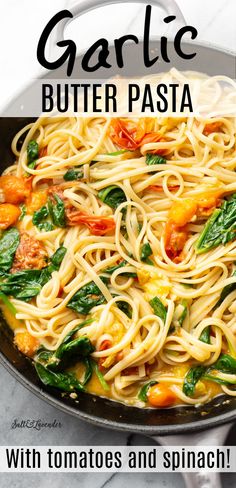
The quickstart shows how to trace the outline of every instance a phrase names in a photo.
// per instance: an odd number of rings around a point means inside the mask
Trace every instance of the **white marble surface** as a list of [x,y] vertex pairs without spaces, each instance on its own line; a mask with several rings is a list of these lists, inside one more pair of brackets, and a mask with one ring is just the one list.
[[[37,398],[18,384],[0,365],[0,386],[1,390],[0,411],[0,445],[49,445],[94,445],[112,445],[127,444],[128,434],[104,430],[84,423],[57,411]],[[61,8],[74,4],[72,0],[6,0],[0,0],[0,54],[1,72],[0,81],[1,95],[0,104],[13,95],[26,80],[37,75],[39,69],[35,54],[38,37],[50,16]],[[67,487],[118,488],[127,482],[138,488],[153,486],[169,488],[181,488],[185,485],[180,475],[176,474],[165,475],[161,474],[121,474],[109,475],[105,474],[63,475],[47,475],[43,474],[27,475],[3,475],[0,478],[0,488],[24,488],[28,485],[32,488],[63,488]],[[235,28],[236,0],[177,0],[187,21],[197,26],[199,33],[199,40],[204,40],[232,50],[236,51],[236,32]],[[112,40],[115,31],[116,37],[130,31],[140,35],[143,28],[143,5],[120,5],[92,12],[88,16],[88,24],[81,20],[71,24],[70,33],[75,39],[79,34],[79,44],[81,49],[85,48],[102,35]],[[56,418],[62,425],[61,429],[39,431],[28,429],[10,429],[14,419],[27,419],[29,418],[39,419],[49,422]],[[236,475],[222,475],[223,488],[232,488],[236,486]],[[139,436],[133,436],[128,440],[134,445],[152,444],[154,440]],[[235,445],[236,427],[228,440],[228,444]],[[161,12],[157,9],[154,23],[158,26]]]

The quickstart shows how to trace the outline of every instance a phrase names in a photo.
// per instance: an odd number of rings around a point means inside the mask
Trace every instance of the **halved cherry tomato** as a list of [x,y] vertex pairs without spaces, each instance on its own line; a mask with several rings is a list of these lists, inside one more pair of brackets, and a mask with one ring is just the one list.
[[18,349],[25,355],[29,357],[33,357],[35,353],[39,346],[39,342],[38,341],[34,336],[30,335],[28,331],[24,331],[26,332],[20,332],[15,335],[14,342]]
[[115,222],[112,217],[92,216],[79,211],[73,210],[72,211],[68,210],[66,213],[67,221],[69,226],[73,226],[83,224],[87,226],[93,235],[101,236],[110,232],[114,231],[115,227]]
[[207,136],[212,133],[215,132],[219,132],[222,127],[222,122],[218,121],[217,121],[205,125],[204,129],[203,134]]
[[19,217],[21,213],[20,209],[16,206],[11,204],[5,203],[4,204],[0,204],[0,230],[4,230],[11,226],[15,224]]
[[20,236],[20,242],[15,254],[13,265],[11,269],[12,273],[23,270],[28,269],[42,269],[47,265],[48,255],[46,250],[41,242],[32,236],[23,231]]
[[22,178],[12,175],[4,175],[0,177],[0,189],[2,192],[6,203],[17,204],[18,204],[22,203],[29,194],[29,190],[26,185],[26,179]]
[[172,406],[175,402],[176,400],[176,396],[169,387],[164,384],[160,383],[149,388],[147,395],[148,399],[149,402],[151,406],[159,408]]
[[[129,121],[118,119],[113,119],[111,126],[112,128],[111,137],[114,143],[121,147],[125,149],[132,150],[136,150],[145,144],[162,141],[164,140],[160,133],[150,131],[151,127],[150,120],[148,117],[146,121],[143,117],[138,124],[134,124]],[[164,154],[166,150],[159,149],[150,151],[155,154]]]
[[188,232],[186,228],[186,227],[179,228],[174,224],[170,222],[167,222],[165,229],[165,247],[166,253],[171,260],[175,261],[176,259],[181,253],[188,238]]
[[[112,342],[109,340],[103,340],[99,348],[99,351],[103,351],[112,347]],[[98,363],[98,367],[100,371],[103,371],[104,369],[103,364],[106,359],[106,357],[102,357],[104,358],[99,358]]]
[[29,214],[33,214],[35,211],[39,210],[42,206],[46,204],[47,200],[47,191],[35,191],[30,194],[26,201],[27,209],[27,210]]

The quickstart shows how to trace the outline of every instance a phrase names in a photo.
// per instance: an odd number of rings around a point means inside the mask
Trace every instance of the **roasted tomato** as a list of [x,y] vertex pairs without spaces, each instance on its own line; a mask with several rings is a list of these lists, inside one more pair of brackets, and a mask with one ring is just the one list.
[[[111,126],[111,130],[110,135],[113,142],[124,149],[131,150],[136,150],[145,144],[153,143],[165,140],[159,132],[155,132],[151,131],[153,124],[153,120],[149,118],[141,118],[137,124],[132,122],[128,120],[118,118],[113,120]],[[162,155],[167,151],[160,149],[157,150],[151,150],[152,153]]]
[[170,407],[174,404],[176,400],[176,396],[168,386],[161,383],[159,383],[149,388],[147,395],[149,403],[152,406],[158,408]]
[[29,357],[33,357],[37,350],[39,346],[39,342],[38,341],[34,336],[30,335],[28,331],[23,331],[25,332],[20,332],[15,335],[14,342],[18,349],[25,355]]
[[42,206],[46,204],[47,200],[47,191],[35,191],[30,194],[26,201],[27,210],[29,214],[33,214],[35,211],[39,210]]
[[6,203],[4,204],[0,204],[0,230],[4,230],[13,225],[16,223],[21,213],[20,209],[16,206],[12,204],[8,204]]
[[27,179],[18,177],[13,175],[4,175],[0,177],[0,190],[2,194],[3,202],[14,204],[18,204],[22,203],[29,194],[30,190],[27,185]]
[[23,232],[20,237],[20,243],[16,251],[13,263],[11,270],[12,273],[23,270],[28,269],[40,269],[44,268],[47,264],[48,255],[42,243],[36,239],[25,232]]
[[222,126],[222,122],[218,121],[217,121],[205,125],[204,129],[203,134],[207,136],[214,132],[218,132],[221,131]]
[[92,216],[85,213],[79,211],[74,208],[74,209],[66,211],[67,222],[69,226],[74,226],[82,224],[87,226],[93,235],[101,236],[113,231],[114,231],[115,227],[115,222],[113,217]]
[[[112,347],[112,342],[109,340],[103,340],[99,348],[99,351],[103,351],[108,349]],[[103,364],[106,358],[102,357],[104,358],[99,358],[98,363],[99,370],[102,371],[106,368],[103,367]]]

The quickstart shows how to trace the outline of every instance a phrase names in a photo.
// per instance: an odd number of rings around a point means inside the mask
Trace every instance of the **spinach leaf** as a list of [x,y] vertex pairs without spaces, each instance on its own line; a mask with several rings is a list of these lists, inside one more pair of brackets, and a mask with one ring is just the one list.
[[10,301],[4,293],[0,292],[0,299],[8,309],[12,315],[16,316],[17,311],[15,307]]
[[167,312],[166,308],[158,297],[155,297],[149,302],[153,309],[155,315],[156,315],[162,319],[165,324],[167,313]]
[[153,380],[145,384],[140,390],[138,396],[138,398],[142,401],[146,403],[148,401],[147,394],[150,387],[153,386],[159,382]]
[[124,313],[131,319],[132,317],[132,309],[130,305],[126,302],[121,300],[121,301],[116,302],[117,305],[120,310]]
[[93,371],[91,362],[89,358],[84,358],[83,361],[85,368],[85,372],[83,382],[83,386],[84,386],[88,383],[92,376]]
[[[90,312],[93,307],[100,305],[106,302],[106,300],[104,296],[96,284],[92,281],[91,281],[76,292],[72,297],[68,303],[67,307],[73,310],[82,315],[86,315]],[[101,277],[101,280],[106,284],[109,280],[105,277]]]
[[179,325],[182,326],[185,319],[187,315],[188,309],[187,301],[186,300],[182,300],[181,304],[183,308],[183,310],[179,318],[178,319]]
[[64,174],[63,179],[66,181],[72,181],[82,179],[84,175],[83,171],[74,169],[75,168],[71,168]]
[[232,382],[231,378],[229,381],[221,379],[211,373],[211,371],[216,370],[227,374],[236,374],[236,360],[231,356],[227,354],[222,354],[219,358],[214,364],[209,367],[201,366],[192,367],[188,372],[185,377],[183,387],[183,392],[188,396],[194,396],[195,387],[200,378],[209,380],[217,382],[217,383],[226,385],[231,383],[236,385],[236,378]]
[[99,190],[98,197],[99,199],[112,208],[115,209],[122,203],[126,201],[126,196],[123,190],[119,187],[114,185],[115,186],[110,186],[100,191]]
[[94,348],[89,338],[85,336],[80,336],[82,337],[76,338],[66,343],[62,343],[55,352],[50,359],[47,365],[49,368],[54,370],[60,369],[64,369],[70,365],[73,364],[74,360],[78,360],[78,358],[85,358],[89,356],[94,350]]
[[219,370],[224,373],[236,374],[236,359],[235,359],[231,356],[227,354],[222,354],[216,362],[211,367],[211,369],[215,369]]
[[0,291],[6,294],[6,295],[10,295],[20,300],[27,301],[39,294],[43,286],[50,280],[52,272],[59,269],[62,260],[66,252],[66,248],[60,247],[54,254],[51,258],[50,263],[48,266],[41,270],[35,269],[30,269],[17,272],[13,274],[8,274],[5,276],[5,280],[0,283]]
[[34,212],[32,221],[35,226],[38,226],[42,221],[48,217],[49,213],[47,206],[42,206],[39,210]]
[[207,326],[202,332],[199,338],[199,340],[207,344],[210,344],[210,333],[211,327],[209,326]]
[[29,142],[27,148],[27,166],[30,168],[34,169],[37,163],[37,160],[39,156],[39,147],[38,143],[34,140],[33,140]]
[[226,297],[232,292],[236,290],[236,271],[233,271],[235,272],[231,275],[235,277],[235,282],[228,285],[224,287],[222,291],[219,299],[214,308],[215,308],[219,307]]
[[42,206],[38,211],[34,212],[33,218],[32,221],[35,226],[41,231],[48,232],[53,230],[54,228],[53,224],[49,221],[45,219],[47,219],[49,215],[49,211],[47,206]]
[[44,385],[54,387],[63,391],[67,392],[80,391],[84,391],[83,385],[78,381],[73,373],[66,373],[54,372],[48,369],[40,363],[36,362],[35,367],[37,373],[41,381]]
[[150,153],[147,153],[146,156],[146,164],[148,165],[165,164],[166,164],[166,158],[162,157],[162,156]]
[[30,270],[20,271],[13,274],[9,274],[7,278],[4,282],[0,283],[0,291],[6,294],[6,295],[10,295],[20,300],[27,301],[33,297],[37,296],[41,290],[42,286],[40,282],[41,274],[41,270],[36,270],[28,269]]
[[51,199],[49,197],[48,204],[49,213],[50,215],[53,223],[56,227],[60,227],[62,228],[66,227],[66,219],[65,208],[63,200],[56,194],[53,194],[54,199],[56,203],[53,203]]
[[[119,269],[127,265],[127,262],[123,260],[118,264],[111,267],[106,268],[104,271],[104,273],[106,273],[110,275],[112,275],[112,273],[118,269]],[[127,272],[123,272],[125,273],[121,273],[121,276],[136,277],[137,277],[137,273]]]
[[4,273],[9,271],[12,266],[15,254],[20,242],[20,238],[19,231],[15,228],[13,227],[8,230],[4,231],[0,236],[0,273]]
[[206,370],[206,367],[202,366],[198,365],[200,366],[193,367],[188,371],[184,379],[183,390],[184,394],[187,396],[193,396],[195,391],[195,387],[197,383],[204,374]]
[[236,236],[236,193],[229,199],[224,201],[224,202],[220,208],[215,210],[210,218],[207,222],[197,242],[196,247],[197,255],[208,251],[222,244],[224,245],[229,242],[235,240]]
[[58,271],[62,262],[67,251],[67,250],[64,246],[60,246],[56,251],[51,257],[50,259],[52,266],[53,264],[54,270]]
[[53,230],[54,228],[53,224],[51,222],[47,221],[41,223],[40,222],[37,226],[38,229],[43,232],[49,232]]
[[25,216],[27,212],[27,209],[25,204],[24,204],[20,205],[20,207],[21,213],[18,220],[21,221],[22,221]]
[[149,258],[153,253],[152,249],[149,243],[147,242],[142,245],[140,257],[141,261],[146,262],[148,264],[154,265],[153,264],[153,263]]
[[93,370],[97,377],[102,387],[105,391],[108,391],[110,388],[106,381],[105,380],[103,375],[99,369],[98,366],[97,362],[93,360],[90,360],[92,365]]
[[67,344],[75,335],[80,329],[89,324],[93,322],[95,320],[93,319],[89,319],[82,322],[76,327],[69,332],[64,338],[61,344]]

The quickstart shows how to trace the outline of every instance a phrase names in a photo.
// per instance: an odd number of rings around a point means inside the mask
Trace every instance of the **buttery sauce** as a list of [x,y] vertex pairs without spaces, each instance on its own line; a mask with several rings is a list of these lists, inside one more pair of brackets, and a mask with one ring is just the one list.
[[[109,389],[105,390],[102,386],[96,374],[94,372],[86,386],[86,391],[94,395],[111,399],[115,400],[112,394],[111,385],[109,385]],[[184,378],[185,375],[191,366],[191,362],[186,362],[185,364],[177,366],[173,365],[169,365],[163,366],[161,370],[157,372],[164,376],[180,378]],[[14,332],[18,329],[25,328],[23,321],[17,319],[9,310],[5,304],[0,303],[0,308],[5,319],[10,328]],[[209,394],[209,401],[223,392],[220,387],[221,386],[215,383],[205,380],[199,382],[199,388],[204,388]],[[75,373],[76,377],[80,380],[83,378],[84,370],[83,364],[79,363],[70,369],[70,371]],[[140,384],[136,390],[136,394],[138,395]],[[176,402],[175,405],[183,405],[179,402]],[[145,382],[149,381],[146,378]]]

